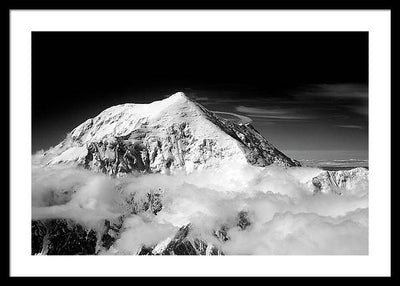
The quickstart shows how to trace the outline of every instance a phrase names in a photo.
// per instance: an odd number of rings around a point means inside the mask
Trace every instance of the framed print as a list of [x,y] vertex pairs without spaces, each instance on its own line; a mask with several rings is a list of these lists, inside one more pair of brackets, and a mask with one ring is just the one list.
[[11,127],[10,252],[12,276],[358,276],[390,276],[390,10],[11,10],[10,15],[10,115]]

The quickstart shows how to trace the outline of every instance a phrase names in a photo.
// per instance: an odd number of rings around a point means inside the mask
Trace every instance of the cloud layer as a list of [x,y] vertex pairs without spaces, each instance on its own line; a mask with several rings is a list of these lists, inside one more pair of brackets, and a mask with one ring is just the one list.
[[[126,213],[126,198],[133,195],[136,200],[141,200],[150,192],[160,193],[163,209],[156,215],[147,212],[127,215],[118,238],[106,254],[134,254],[141,245],[152,246],[174,235],[179,227],[191,222],[196,235],[219,245],[225,254],[368,254],[368,195],[362,190],[340,196],[333,194],[313,194],[310,179],[320,173],[320,168],[297,168],[285,169],[274,167],[261,168],[250,166],[226,166],[220,169],[197,171],[190,174],[178,173],[171,175],[155,174],[114,178],[76,168],[46,168],[33,166],[32,197],[32,219],[57,218],[70,218],[90,228],[98,228],[104,218],[112,219]],[[251,225],[243,231],[233,223],[240,211],[247,211]],[[230,239],[224,243],[218,242],[212,233],[223,226],[229,226],[228,235]]]

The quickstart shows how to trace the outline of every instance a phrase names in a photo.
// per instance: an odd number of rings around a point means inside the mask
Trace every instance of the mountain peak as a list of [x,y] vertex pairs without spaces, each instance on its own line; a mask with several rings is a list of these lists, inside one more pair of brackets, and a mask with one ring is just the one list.
[[173,94],[166,98],[169,100],[189,100],[189,99],[184,92],[177,92]]
[[176,108],[183,108],[185,107],[193,109],[200,111],[200,110],[204,111],[204,107],[201,106],[196,102],[192,99],[187,96],[184,92],[177,92],[157,102],[162,106],[170,108],[174,106],[176,106]]
[[48,151],[44,163],[51,164],[69,163],[79,165],[92,170],[117,175],[134,172],[168,172],[175,169],[183,169],[189,172],[195,169],[213,167],[226,163],[233,165],[249,163],[258,166],[266,166],[272,164],[284,166],[300,166],[298,162],[289,158],[279,151],[251,126],[239,124],[220,117],[189,98],[182,92],[177,92],[167,98],[147,104],[122,104],[108,108],[95,117],[87,120],[69,133],[66,139],[58,145]]
[[193,107],[198,105],[183,92],[177,92],[161,100],[149,104],[153,104],[157,102],[160,106],[169,107],[173,106],[174,105],[183,105],[181,106],[189,105]]

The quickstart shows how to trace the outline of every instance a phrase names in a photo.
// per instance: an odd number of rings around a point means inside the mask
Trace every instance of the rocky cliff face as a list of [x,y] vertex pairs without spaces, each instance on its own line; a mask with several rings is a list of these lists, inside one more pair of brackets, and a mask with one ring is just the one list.
[[[109,250],[114,242],[120,237],[120,233],[123,225],[124,215],[114,220],[104,220],[101,227],[96,229],[87,228],[72,220],[68,219],[54,219],[36,220],[32,221],[31,236],[32,234],[32,255],[95,255]],[[211,234],[213,239],[205,239],[197,236],[194,227],[190,223],[179,228],[175,235],[157,243],[151,246],[142,245],[135,254],[138,255],[225,255],[221,249],[222,244],[230,239],[227,234],[227,231],[232,228],[237,228],[240,230],[244,230],[251,225],[247,212],[242,211],[237,214],[236,225],[225,225]],[[138,209],[138,213],[147,211],[149,208],[143,206]]]
[[217,166],[225,162],[236,164],[248,163],[258,166],[265,166],[273,164],[284,166],[300,166],[300,163],[284,155],[271,144],[249,124],[239,124],[219,117],[202,106],[186,97],[183,93],[177,93],[166,99],[148,104],[125,104],[112,107],[104,111],[97,116],[88,120],[74,129],[63,142],[47,151],[44,155],[42,163],[50,165],[63,164],[71,164],[81,166],[91,170],[117,176],[129,173],[168,173],[182,168],[188,172],[198,169]]
[[192,225],[188,224],[181,227],[177,232],[173,238],[167,238],[166,240],[162,241],[153,247],[143,247],[138,251],[137,255],[223,255],[222,251],[217,247],[212,244],[205,241],[197,237],[193,237],[192,232]]

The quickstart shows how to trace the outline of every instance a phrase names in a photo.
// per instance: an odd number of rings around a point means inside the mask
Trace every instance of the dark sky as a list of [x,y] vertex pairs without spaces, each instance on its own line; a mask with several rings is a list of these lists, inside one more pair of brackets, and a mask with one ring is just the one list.
[[368,146],[368,34],[357,32],[281,32],[140,32],[110,33],[33,32],[32,40],[32,151],[49,148],[63,139],[68,132],[87,119],[96,115],[110,106],[123,103],[145,103],[160,99],[177,91],[183,91],[211,110],[227,112],[249,117],[256,128],[271,142],[280,149],[292,152],[305,152],[306,156],[312,152],[324,155],[323,150],[339,150],[348,157],[366,157]]

